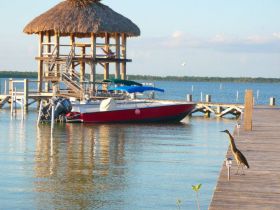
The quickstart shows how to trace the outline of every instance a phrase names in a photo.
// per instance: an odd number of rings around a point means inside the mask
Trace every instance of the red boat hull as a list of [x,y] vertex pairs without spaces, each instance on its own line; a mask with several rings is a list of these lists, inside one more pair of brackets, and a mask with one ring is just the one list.
[[142,122],[140,123],[147,122],[179,122],[190,113],[193,109],[195,105],[193,104],[176,104],[174,105],[170,105],[154,107],[140,108],[129,109],[98,112],[82,113],[76,112],[72,112],[66,116],[67,122],[73,122],[96,123],[115,123]]

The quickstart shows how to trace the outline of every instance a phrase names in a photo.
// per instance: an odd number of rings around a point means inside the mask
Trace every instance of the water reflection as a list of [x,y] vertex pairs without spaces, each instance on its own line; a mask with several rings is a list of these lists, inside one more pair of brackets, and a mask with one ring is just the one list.
[[[184,197],[192,198],[193,193],[189,186],[196,183],[203,183],[203,193],[201,199],[203,210],[209,204],[216,177],[224,157],[228,141],[220,138],[220,130],[232,127],[232,121],[200,118],[191,118],[189,124],[143,124],[109,125],[57,124],[51,137],[50,125],[41,125],[36,128],[36,117],[30,113],[23,123],[18,118],[11,120],[8,114],[4,118],[0,118],[0,126],[3,131],[3,137],[0,142],[2,154],[1,168],[6,172],[1,174],[1,186],[5,189],[1,195],[1,206],[5,209],[15,209],[19,208],[36,209],[174,209],[176,199]],[[186,207],[195,208],[195,203],[191,202],[186,203]]]
[[[38,127],[37,132],[37,139],[35,157],[35,176],[37,181],[34,184],[36,192],[41,192],[47,194],[53,201],[51,205],[55,208],[77,207],[78,208],[99,207],[103,205],[102,198],[98,198],[99,193],[109,191],[113,191],[125,185],[124,175],[125,171],[123,166],[124,158],[124,148],[125,136],[122,127],[118,127],[106,125],[94,126],[86,126],[79,124],[68,124],[55,127],[54,136],[51,136],[50,127],[47,125]],[[47,202],[46,195],[37,194],[37,204],[40,205],[44,204],[49,207],[50,203]],[[116,182],[113,181],[109,179],[116,179]],[[109,166],[114,165],[114,167]]]

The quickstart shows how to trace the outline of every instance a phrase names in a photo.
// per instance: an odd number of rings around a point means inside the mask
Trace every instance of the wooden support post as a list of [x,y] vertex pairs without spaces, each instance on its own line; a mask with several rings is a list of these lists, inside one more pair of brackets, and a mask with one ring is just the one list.
[[[56,58],[58,58],[60,54],[60,37],[58,33],[56,33],[54,37],[55,38],[56,54],[55,53]],[[53,96],[56,96],[59,91],[60,87],[59,89],[59,84],[60,83],[56,82],[52,84],[53,88],[52,86],[53,90]],[[55,73],[55,77],[61,76],[60,75],[60,65],[58,64],[56,64]]]
[[[51,38],[52,37],[50,33],[48,31],[46,35],[47,37],[47,44],[48,42],[47,49],[47,53],[50,54],[51,54],[52,51]],[[46,92],[48,93],[50,89],[50,86],[49,81],[46,81],[45,84],[45,92]],[[45,72],[44,76],[49,76],[49,72],[47,72],[49,71]]]
[[[126,53],[127,55],[126,49],[127,39],[126,34],[122,33],[122,44],[121,48],[122,58],[125,59],[127,58],[126,55],[127,57]],[[126,79],[126,61],[123,61],[121,65],[121,79]]]
[[245,93],[245,100],[244,117],[244,130],[247,131],[252,131],[252,124],[253,108],[253,91],[251,90],[246,90]]
[[207,94],[205,99],[207,103],[210,103],[211,101],[211,95],[209,95]]
[[222,110],[223,111],[222,107],[218,105],[216,111],[217,114],[221,114]]
[[[81,86],[83,81],[84,83],[85,69],[85,61],[81,61],[80,64],[80,78]],[[82,47],[81,57],[84,58],[86,53],[86,51],[85,47]]]
[[14,93],[12,88],[11,93],[11,105],[10,103],[11,107],[11,115],[13,118],[14,110]]
[[94,95],[95,93],[95,83],[96,67],[96,61],[95,63],[96,55],[96,36],[93,32],[91,35],[91,54],[92,58],[91,67],[90,77],[91,87],[90,86],[91,91],[91,95]]
[[[105,51],[108,52],[109,52],[110,36],[107,32],[105,35]],[[104,80],[109,79],[109,63],[105,63],[104,66]]]
[[[75,36],[76,35],[72,34],[70,36],[70,41],[71,49],[69,50],[73,49],[74,50],[73,54],[75,55]],[[70,75],[70,78],[72,78],[74,66],[74,62],[72,62],[70,66],[70,73],[69,71]]]
[[52,90],[53,96],[57,96],[58,92],[58,87],[59,87],[57,82],[54,82],[52,85]]
[[28,79],[24,79],[24,95],[23,100],[24,98],[24,104],[21,105],[24,106],[24,111],[27,112],[28,110],[28,96],[29,90],[28,83]]
[[91,63],[91,67],[90,78],[91,85],[90,86],[90,93],[92,97],[94,95],[96,91],[95,88],[95,79],[96,69],[96,65],[95,63]]
[[[56,33],[54,37],[55,38],[55,42],[56,50],[55,56],[57,59],[60,55],[60,37],[58,33]],[[58,64],[56,64],[56,69],[55,76],[59,76],[58,75],[60,72],[60,65]]]
[[12,95],[13,91],[13,81],[11,77],[9,80],[9,95]]
[[4,86],[5,84],[4,89],[4,94],[7,95],[7,81],[5,80]]
[[[120,35],[121,34],[117,33],[115,35],[115,45],[116,43],[115,57],[116,59],[120,59]],[[120,79],[120,62],[116,62],[115,67],[115,77],[116,79]]]
[[192,95],[191,94],[187,94],[187,102],[192,102]]
[[276,102],[275,97],[270,97],[270,101],[269,105],[271,106],[275,106],[276,104]]
[[206,118],[210,118],[211,116],[211,112],[208,110],[206,110],[204,115]]
[[[38,92],[41,93],[42,91],[43,75],[43,62],[44,61],[40,60],[38,62]],[[39,42],[38,57],[42,57],[43,55],[43,44],[42,44],[44,40],[44,36],[43,32],[40,32],[39,35]]]

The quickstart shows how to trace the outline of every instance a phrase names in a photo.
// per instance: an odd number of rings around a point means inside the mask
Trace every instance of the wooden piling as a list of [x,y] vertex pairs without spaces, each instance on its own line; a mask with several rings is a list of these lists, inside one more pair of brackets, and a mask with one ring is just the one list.
[[12,95],[13,91],[13,81],[11,77],[9,80],[9,95]]
[[187,102],[192,102],[192,95],[191,94],[187,94]]
[[[110,35],[107,33],[105,33],[105,51],[109,53],[110,47],[109,48],[110,42]],[[104,65],[104,80],[110,79],[109,78],[109,71],[110,65],[109,67],[109,62],[106,62]]]
[[24,104],[21,105],[24,106],[24,111],[27,112],[28,110],[28,99],[29,95],[28,97],[29,92],[28,79],[24,79],[24,97],[23,95]]
[[253,127],[252,123],[253,109],[253,91],[251,90],[246,90],[245,93],[245,99],[244,116],[244,130],[247,131],[252,131],[252,127]]
[[211,100],[211,95],[207,94],[205,98],[206,102],[209,102],[210,104]]
[[[115,35],[116,45],[116,50],[115,55],[116,59],[120,59],[120,34],[116,33]],[[118,62],[116,62],[115,67],[115,77],[116,79],[120,79],[120,63]]]
[[275,97],[271,97],[270,100],[269,106],[270,105],[271,106],[275,106],[276,104],[276,102]]
[[4,94],[7,95],[7,81],[5,79],[5,81]]
[[[43,76],[43,62],[42,60],[38,60],[38,87],[37,85],[38,92],[42,92],[42,88]],[[39,35],[38,52],[38,57],[42,57],[43,55],[44,50],[43,45],[44,37],[44,33],[40,32]]]
[[[122,42],[121,49],[122,58],[125,59],[127,58],[127,51],[126,47],[127,43],[127,39],[126,34],[123,33],[121,37]],[[126,79],[126,63],[125,61],[121,63],[121,79]]]
[[95,83],[96,77],[95,79],[96,71],[96,62],[94,61],[96,58],[96,36],[93,32],[91,35],[91,56],[93,60],[90,64],[91,69],[90,74],[90,83],[91,81],[90,89],[91,95],[92,97],[95,93]]

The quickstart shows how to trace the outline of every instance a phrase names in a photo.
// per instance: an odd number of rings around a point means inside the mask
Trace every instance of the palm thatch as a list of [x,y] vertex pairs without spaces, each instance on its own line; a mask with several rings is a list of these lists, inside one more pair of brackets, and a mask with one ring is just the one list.
[[58,33],[62,36],[69,36],[70,34],[74,34],[78,37],[90,37],[92,32],[98,36],[104,36],[105,33],[124,33],[128,36],[140,36],[140,29],[132,21],[118,13],[113,10],[107,6],[100,3],[100,0],[67,0],[60,3],[46,12],[41,15],[37,17],[32,21],[24,28],[24,32],[28,34],[38,34],[42,32],[48,32],[51,34]]

